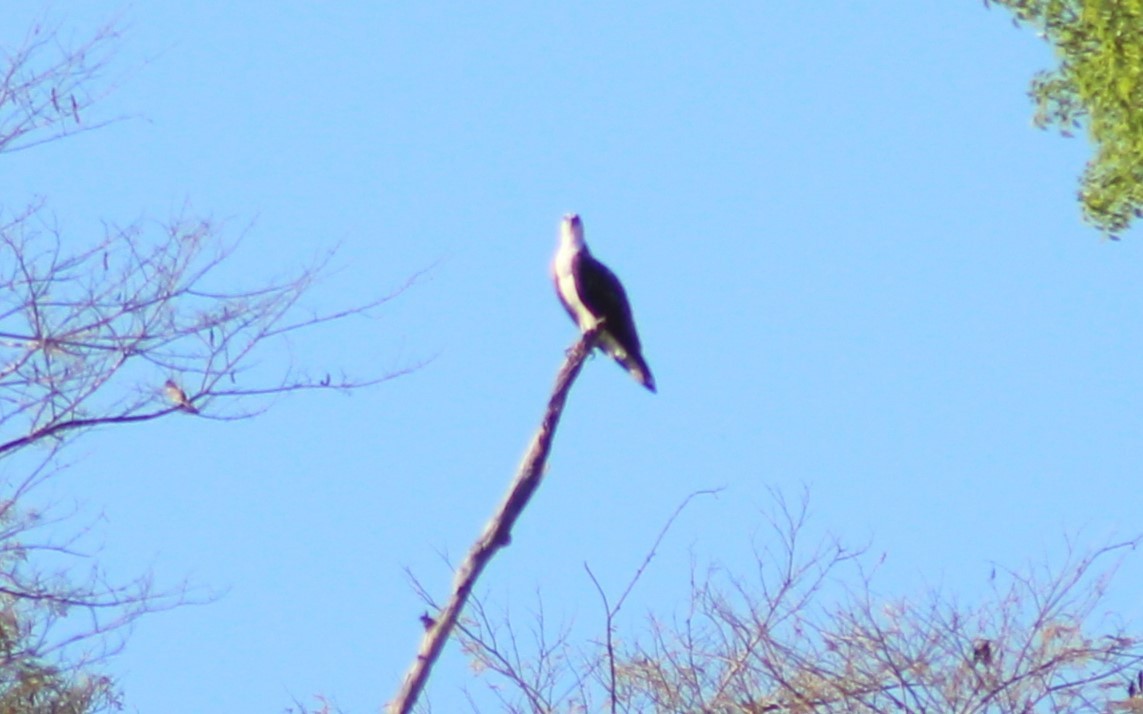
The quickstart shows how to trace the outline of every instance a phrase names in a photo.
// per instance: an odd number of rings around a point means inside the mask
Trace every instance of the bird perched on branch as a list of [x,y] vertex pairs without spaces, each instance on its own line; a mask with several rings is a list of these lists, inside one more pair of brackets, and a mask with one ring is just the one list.
[[992,663],[993,656],[991,640],[986,639],[978,639],[973,643],[972,658],[973,666],[979,663],[987,667]]
[[559,244],[553,263],[553,276],[558,297],[572,319],[583,333],[599,325],[600,329],[596,344],[631,374],[633,378],[652,392],[656,391],[655,381],[644,358],[625,290],[614,273],[592,256],[584,241],[583,223],[578,215],[568,214],[563,217],[560,228]]
[[168,379],[165,383],[164,387],[164,391],[168,399],[178,407],[192,414],[197,414],[198,410],[191,402],[182,388],[172,379]]

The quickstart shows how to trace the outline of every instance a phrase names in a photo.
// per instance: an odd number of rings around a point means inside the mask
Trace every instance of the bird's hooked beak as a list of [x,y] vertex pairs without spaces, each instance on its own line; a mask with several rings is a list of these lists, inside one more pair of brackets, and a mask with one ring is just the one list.
[[578,247],[583,246],[583,227],[581,219],[577,214],[569,213],[564,216],[561,222],[560,238],[562,243]]

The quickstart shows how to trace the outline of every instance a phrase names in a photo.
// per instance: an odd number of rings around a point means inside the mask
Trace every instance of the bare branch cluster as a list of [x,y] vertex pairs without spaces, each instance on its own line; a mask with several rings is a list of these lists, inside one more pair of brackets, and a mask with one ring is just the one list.
[[86,111],[111,89],[101,80],[116,47],[119,34],[115,22],[108,23],[72,46],[65,44],[58,27],[36,22],[28,30],[20,43],[12,47],[0,48],[0,153],[26,149],[72,134],[97,128],[109,122],[89,119]]
[[[390,295],[340,310],[317,312],[303,308],[301,301],[326,273],[332,253],[283,279],[241,288],[229,265],[238,242],[226,242],[214,221],[186,215],[162,224],[140,221],[125,227],[105,226],[100,238],[86,242],[63,238],[41,199],[21,209],[0,205],[0,475],[0,713],[80,714],[120,707],[117,686],[92,668],[119,650],[133,623],[146,614],[190,602],[185,585],[159,590],[148,574],[122,584],[112,581],[78,546],[84,531],[61,543],[43,531],[75,514],[48,517],[29,506],[29,494],[53,474],[60,450],[75,436],[97,426],[135,422],[181,413],[217,419],[244,418],[264,409],[247,398],[309,389],[354,389],[395,377],[407,370],[358,377],[300,372],[289,358],[289,338],[296,333],[370,312],[412,283],[416,275]],[[110,90],[105,75],[119,36],[114,22],[74,44],[64,40],[59,28],[36,22],[14,47],[0,47],[0,156],[102,126],[87,110]]]
[[[458,625],[458,639],[476,674],[486,678],[494,674],[498,680],[512,682],[512,687],[492,687],[492,692],[498,701],[497,711],[510,712],[560,711],[555,705],[566,700],[573,691],[581,691],[583,687],[568,683],[569,676],[590,671],[595,663],[579,656],[573,645],[570,624],[563,623],[553,628],[547,621],[542,599],[537,595],[533,621],[518,625],[513,622],[507,611],[490,612],[482,598],[472,598],[466,614]],[[479,710],[473,700],[473,711]]]
[[[18,215],[4,217],[0,223],[0,457],[24,446],[95,425],[152,419],[178,410],[200,412],[219,418],[250,416],[251,410],[229,414],[217,406],[220,399],[277,393],[302,389],[347,389],[373,383],[396,375],[360,379],[287,373],[270,384],[240,386],[239,378],[257,348],[268,350],[289,333],[370,310],[388,298],[334,313],[296,315],[299,300],[313,285],[325,265],[319,264],[280,282],[248,290],[217,290],[207,284],[232,252],[233,246],[221,245],[215,225],[204,219],[179,219],[163,227],[157,241],[139,226],[108,230],[102,240],[82,251],[67,253],[60,237],[45,221],[37,205]],[[162,385],[173,377],[183,394],[175,399]]]
[[491,619],[483,602],[472,605],[461,639],[478,672],[485,676],[506,712],[582,711],[763,713],[992,712],[1002,714],[1143,711],[1143,684],[1128,692],[1143,661],[1143,645],[1120,624],[1103,619],[1099,607],[1119,558],[1139,544],[1132,541],[1070,556],[1061,567],[994,574],[991,595],[975,607],[962,606],[944,592],[931,591],[918,600],[878,598],[861,562],[865,556],[831,540],[804,547],[805,503],[792,510],[781,500],[772,522],[773,545],[756,552],[756,572],[747,579],[714,568],[702,576],[692,569],[690,602],[685,613],[665,620],[651,616],[645,633],[614,645],[610,633],[592,646],[575,646],[562,630],[555,638],[537,634],[543,620],[534,624],[529,638],[520,638],[507,616]]
[[[285,280],[249,289],[218,289],[235,281],[215,277],[235,246],[224,244],[213,221],[185,215],[160,226],[105,227],[102,238],[79,250],[70,250],[51,222],[40,200],[22,210],[0,209],[0,456],[95,425],[150,419],[179,410],[221,418],[248,416],[257,410],[225,411],[219,399],[271,394],[301,389],[348,389],[380,381],[396,374],[357,379],[346,376],[296,374],[292,366],[267,383],[238,386],[238,375],[250,366],[255,348],[284,347],[280,339],[295,331],[366,312],[385,301],[386,297],[333,314],[301,314],[297,304],[326,267],[329,257]],[[113,22],[71,45],[63,40],[59,28],[38,21],[15,47],[0,49],[0,154],[33,146],[100,125],[84,119],[84,112],[110,89],[102,83],[119,36]]]

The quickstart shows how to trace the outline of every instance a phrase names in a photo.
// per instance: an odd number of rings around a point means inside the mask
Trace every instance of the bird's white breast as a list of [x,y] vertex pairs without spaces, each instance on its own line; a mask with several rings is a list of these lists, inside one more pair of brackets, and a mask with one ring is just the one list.
[[553,270],[558,290],[565,303],[574,314],[581,331],[586,331],[595,325],[596,319],[582,302],[577,289],[573,271],[575,252],[565,245],[561,245],[558,251],[553,264]]

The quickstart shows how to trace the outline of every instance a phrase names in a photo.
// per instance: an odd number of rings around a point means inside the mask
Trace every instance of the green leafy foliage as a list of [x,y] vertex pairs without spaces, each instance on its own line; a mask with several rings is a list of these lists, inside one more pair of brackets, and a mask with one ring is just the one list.
[[1036,105],[1035,123],[1042,128],[1054,127],[1070,137],[1073,129],[1086,128],[1096,153],[1085,169],[1079,194],[1085,219],[1114,238],[1129,227],[1135,217],[1143,216],[1143,0],[991,0],[1011,10],[1019,23],[1034,27],[1055,49],[1060,64],[1055,69],[1038,74],[1032,81],[1030,95]]

